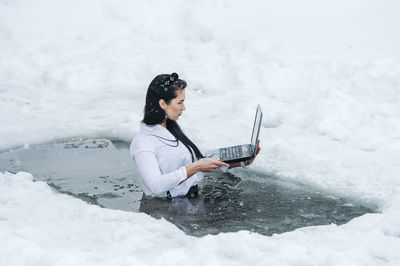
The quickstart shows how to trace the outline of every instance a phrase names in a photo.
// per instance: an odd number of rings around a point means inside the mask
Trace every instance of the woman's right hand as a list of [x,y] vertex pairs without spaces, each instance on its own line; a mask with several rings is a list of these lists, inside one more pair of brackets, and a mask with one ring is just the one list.
[[193,163],[196,164],[198,171],[205,172],[209,172],[207,173],[214,171],[214,170],[223,166],[229,167],[230,166],[226,163],[210,158],[203,158]]
[[229,167],[229,165],[221,161],[210,158],[203,158],[199,160],[187,166],[186,165],[187,178],[179,183],[179,185],[198,172],[211,172],[214,170],[223,166],[225,166]]

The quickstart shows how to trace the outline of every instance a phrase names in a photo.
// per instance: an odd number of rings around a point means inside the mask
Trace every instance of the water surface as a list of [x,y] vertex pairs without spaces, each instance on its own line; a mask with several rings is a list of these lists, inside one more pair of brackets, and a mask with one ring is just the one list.
[[347,222],[353,218],[375,210],[360,203],[319,191],[311,187],[282,180],[278,178],[259,174],[254,182],[252,169],[237,169],[226,174],[209,174],[201,184],[200,195],[195,199],[177,198],[170,200],[145,197],[142,192],[135,165],[129,156],[129,144],[123,142],[104,139],[81,139],[57,143],[45,144],[7,151],[0,153],[0,170],[12,172],[25,171],[32,173],[35,179],[47,182],[50,186],[59,191],[103,207],[136,212],[144,212],[157,218],[163,218],[173,223],[187,234],[198,236],[243,230],[253,231],[266,235],[290,231],[305,226],[335,223],[339,225]]

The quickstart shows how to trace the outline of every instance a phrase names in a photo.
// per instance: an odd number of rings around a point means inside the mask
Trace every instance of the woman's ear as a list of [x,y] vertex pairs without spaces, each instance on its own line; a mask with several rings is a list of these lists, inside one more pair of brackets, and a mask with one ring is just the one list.
[[166,103],[164,99],[160,99],[159,102],[159,106],[160,104],[161,109],[165,111],[166,105]]

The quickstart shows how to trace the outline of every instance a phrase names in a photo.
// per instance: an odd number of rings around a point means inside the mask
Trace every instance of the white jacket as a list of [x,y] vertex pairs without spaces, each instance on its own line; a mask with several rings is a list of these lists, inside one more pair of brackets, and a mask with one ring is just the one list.
[[167,129],[160,125],[149,126],[141,122],[141,127],[139,131],[134,137],[130,146],[130,155],[135,161],[142,180],[142,187],[146,195],[151,195],[161,197],[166,197],[166,192],[170,191],[172,197],[182,196],[186,195],[191,186],[198,184],[204,177],[203,172],[198,172],[180,185],[178,185],[181,181],[187,178],[186,166],[192,163],[191,155],[188,149],[179,141],[173,141],[176,139]]

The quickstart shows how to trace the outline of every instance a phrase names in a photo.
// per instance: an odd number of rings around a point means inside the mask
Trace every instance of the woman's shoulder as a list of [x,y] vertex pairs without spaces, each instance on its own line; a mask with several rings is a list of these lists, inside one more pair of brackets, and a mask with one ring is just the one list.
[[135,136],[132,141],[130,145],[130,150],[131,156],[134,156],[139,153],[143,151],[155,152],[155,150],[154,146],[148,138],[144,135],[140,136]]
[[143,123],[142,122],[140,129],[135,135],[132,140],[130,147],[131,154],[132,156],[142,151],[148,151],[155,152],[155,144],[151,134],[152,130],[152,126],[148,126]]
[[136,134],[132,140],[132,144],[137,144],[142,143],[151,144],[151,136],[147,134],[138,134],[140,133]]
[[155,152],[164,144],[159,140],[162,139],[167,140],[171,139],[172,140],[176,140],[171,133],[160,125],[148,125],[141,123],[139,131],[135,135],[130,145],[131,153],[137,153],[141,151],[150,151]]

